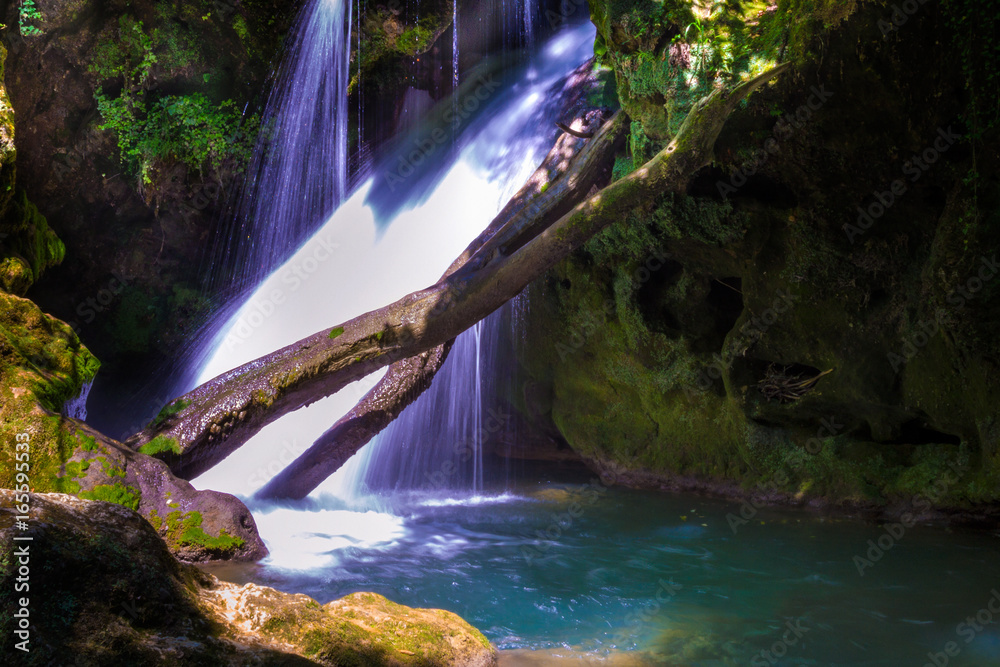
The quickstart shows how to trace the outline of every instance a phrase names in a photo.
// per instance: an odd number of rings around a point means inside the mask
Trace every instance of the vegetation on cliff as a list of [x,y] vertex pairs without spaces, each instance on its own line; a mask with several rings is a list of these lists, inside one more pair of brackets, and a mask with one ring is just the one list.
[[[652,214],[636,214],[604,232],[533,288],[531,338],[540,343],[525,359],[526,368],[549,390],[543,407],[570,445],[597,466],[612,468],[639,484],[749,492],[766,496],[890,506],[924,495],[934,480],[955,478],[930,500],[937,506],[968,509],[997,500],[1000,476],[995,408],[1000,394],[995,366],[998,287],[996,197],[996,132],[986,119],[996,117],[997,80],[980,61],[950,53],[993,52],[995,23],[970,3],[926,3],[910,13],[886,3],[781,1],[777,3],[717,3],[711,11],[674,2],[651,14],[638,2],[593,2],[599,50],[615,72],[622,105],[633,116],[632,157],[657,148],[673,136],[673,113],[684,114],[698,85],[753,70],[756,58],[793,62],[794,72],[741,108],[721,135],[713,167],[703,171],[685,196],[662,199]],[[767,389],[777,383],[806,383],[810,389],[798,400],[781,400]],[[743,43],[752,57],[724,59]]]

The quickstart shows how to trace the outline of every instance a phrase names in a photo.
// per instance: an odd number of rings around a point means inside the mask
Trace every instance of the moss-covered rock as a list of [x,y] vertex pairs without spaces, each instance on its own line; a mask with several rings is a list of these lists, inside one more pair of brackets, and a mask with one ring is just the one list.
[[76,429],[70,442],[76,444],[65,465],[64,489],[83,498],[114,502],[137,511],[155,527],[174,555],[188,561],[229,560],[256,560],[266,555],[267,551],[257,532],[255,522],[249,510],[234,496],[210,490],[198,491],[187,482],[173,476],[165,463],[151,456],[136,452],[74,421],[70,427]]
[[[716,165],[700,174],[686,198],[659,202],[653,215],[633,217],[610,229],[532,288],[531,349],[524,362],[545,396],[542,407],[574,450],[621,479],[647,484],[746,492],[766,489],[773,499],[813,499],[885,507],[926,495],[931,481],[958,477],[930,499],[935,506],[966,511],[1000,500],[996,407],[1000,402],[996,329],[1000,321],[1000,272],[993,254],[1000,243],[996,215],[1000,184],[995,177],[997,134],[971,132],[964,67],[954,59],[942,6],[927,3],[898,30],[885,31],[894,9],[883,3],[789,2],[762,13],[755,27],[767,55],[770,42],[782,44],[795,69],[736,111],[716,145]],[[636,72],[621,66],[627,57],[650,55],[643,31],[631,39],[626,19],[610,19],[594,12],[628,110]],[[659,140],[644,119],[637,129],[645,142]]]
[[[359,593],[323,606],[303,595],[291,595],[251,584],[243,587],[225,583],[173,558],[150,525],[134,511],[112,503],[87,501],[61,494],[18,494],[0,489],[0,633],[18,640],[20,597],[28,597],[27,653],[17,655],[21,665],[67,664],[220,665],[363,665],[367,667],[413,665],[488,667],[496,664],[496,652],[479,632],[453,614],[438,610],[409,609],[372,594]],[[30,590],[17,591],[15,584],[23,564],[30,573]],[[30,518],[25,530],[16,524],[19,504],[30,504]],[[15,537],[30,537],[31,541],[14,541]]]
[[[0,289],[9,293],[23,295],[31,285],[39,279],[45,270],[62,262],[65,252],[64,246],[35,206],[29,201],[23,189],[19,188],[16,175],[15,116],[6,87],[0,76]],[[6,47],[0,46],[0,73],[5,71],[7,52]]]
[[824,33],[854,12],[858,2],[835,0],[796,0],[704,3],[691,0],[601,0],[589,3],[592,21],[598,27],[594,53],[615,72],[621,104],[633,121],[631,147],[636,166],[645,162],[676,134],[692,105],[717,87],[764,71],[780,60],[800,62],[814,56]]
[[[17,434],[30,433],[34,443],[32,484],[47,491],[61,490],[57,476],[68,455],[62,414],[65,403],[82,393],[95,375],[100,364],[81,343],[75,333],[64,323],[43,313],[29,300],[0,292],[0,436],[7,442],[14,442]],[[13,448],[3,448],[0,452],[0,487],[11,488],[15,470]]]
[[378,4],[366,9],[359,24],[360,30],[353,35],[354,40],[349,89],[353,95],[362,83],[369,93],[391,96],[398,93],[400,85],[407,76],[409,61],[424,54],[432,48],[442,34],[451,26],[453,14],[453,3],[449,0],[421,0],[403,10],[398,3]]
[[[0,292],[0,438],[9,443],[24,442],[28,446],[24,454],[12,446],[0,449],[0,488],[18,488],[25,482],[32,491],[72,493],[84,498],[110,501],[136,510],[151,520],[178,512],[177,526],[169,524],[158,527],[176,555],[189,560],[230,559],[255,559],[267,554],[249,510],[233,496],[211,491],[196,491],[188,482],[175,478],[162,461],[131,450],[93,430],[67,414],[67,403],[86,392],[100,365],[68,325],[45,314],[31,301]],[[18,465],[27,454],[26,482],[18,477]]]
[[356,593],[322,606],[307,596],[284,594],[269,588],[248,584],[242,587],[226,586],[207,592],[206,597],[214,603],[219,614],[247,633],[266,637],[273,642],[294,646],[304,655],[322,665],[404,666],[409,665],[451,665],[466,667],[489,667],[496,664],[497,652],[482,634],[455,614],[443,610],[413,609],[392,602],[375,593]]

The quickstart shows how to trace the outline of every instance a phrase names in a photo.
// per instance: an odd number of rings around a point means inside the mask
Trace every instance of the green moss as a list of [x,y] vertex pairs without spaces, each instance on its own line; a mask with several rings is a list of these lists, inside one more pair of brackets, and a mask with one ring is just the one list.
[[821,52],[822,46],[821,36],[853,13],[858,7],[858,0],[779,0],[777,11],[764,27],[763,41],[770,46],[786,43],[786,59],[796,61],[806,60]]
[[419,25],[405,30],[399,37],[396,42],[396,48],[408,55],[416,55],[428,49],[436,35],[435,31],[425,25]]
[[334,339],[338,337],[344,333],[344,327],[335,327],[329,332],[328,336],[330,339]]
[[109,477],[119,477],[124,478],[126,474],[124,468],[121,468],[108,461],[105,456],[96,456],[95,460],[99,461],[102,467],[102,472]]
[[633,158],[629,156],[617,156],[612,171],[612,182],[619,180],[632,172],[635,168]]
[[156,509],[153,509],[146,518],[149,522],[157,531],[161,530],[164,524],[163,518],[159,516],[159,515]]
[[84,499],[111,502],[127,507],[133,510],[137,510],[139,505],[140,499],[138,490],[133,487],[126,486],[119,483],[111,485],[97,485],[93,489],[78,493],[79,497]]
[[237,33],[242,43],[246,44],[250,42],[250,36],[246,21],[243,16],[237,16],[233,22],[233,28]]
[[149,426],[151,428],[157,428],[171,417],[175,415],[190,405],[190,401],[183,399],[177,399],[174,401],[164,406],[152,421]]
[[79,431],[75,433],[75,435],[81,449],[88,452],[95,452],[98,448],[98,444],[95,437],[83,432]]
[[202,547],[212,552],[219,554],[229,553],[242,547],[246,543],[242,538],[230,535],[223,529],[218,536],[212,536],[206,533],[202,527],[203,518],[200,512],[193,511],[182,514],[178,509],[168,515],[166,519],[167,540],[181,546],[191,546]]
[[84,477],[90,465],[90,461],[85,460],[83,461],[70,461],[65,464],[66,477],[71,478],[77,478]]
[[38,281],[46,270],[61,263],[65,256],[65,247],[34,204],[28,200],[26,193],[18,188],[6,208],[2,212],[2,226],[8,237],[4,239],[4,254],[16,257],[26,262],[31,271],[30,282]]
[[181,448],[177,439],[168,437],[163,435],[159,435],[139,448],[140,453],[150,456],[155,456],[162,453],[170,453],[179,455],[183,453]]

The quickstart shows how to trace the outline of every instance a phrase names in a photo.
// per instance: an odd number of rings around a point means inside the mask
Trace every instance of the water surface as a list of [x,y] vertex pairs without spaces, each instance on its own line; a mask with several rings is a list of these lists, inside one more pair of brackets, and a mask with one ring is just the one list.
[[586,475],[561,473],[522,481],[510,490],[493,490],[476,496],[421,492],[392,495],[359,512],[330,497],[304,501],[293,509],[253,508],[272,556],[260,564],[216,571],[224,578],[254,582],[309,595],[324,603],[355,591],[376,591],[401,604],[452,610],[483,631],[507,656],[507,664],[547,664],[558,656],[570,662],[643,658],[662,665],[921,665],[953,641],[960,652],[949,665],[1000,665],[1000,633],[996,624],[958,626],[968,617],[992,617],[988,604],[1000,607],[1000,542],[997,533],[924,526],[912,527],[861,576],[855,563],[885,531],[878,525],[790,510],[764,510],[734,533],[726,518],[739,507],[728,501],[607,487]]

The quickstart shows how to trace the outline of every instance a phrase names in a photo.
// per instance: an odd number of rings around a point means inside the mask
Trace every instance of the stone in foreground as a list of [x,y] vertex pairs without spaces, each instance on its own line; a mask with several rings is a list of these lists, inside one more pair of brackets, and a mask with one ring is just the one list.
[[[250,584],[242,587],[224,582],[174,558],[154,528],[135,511],[115,503],[84,500],[67,494],[20,494],[0,488],[0,610],[0,633],[10,638],[25,625],[28,652],[17,651],[16,664],[41,665],[326,665],[457,667],[494,667],[498,654],[481,633],[450,611],[407,608],[370,593],[358,593],[322,606],[305,595],[293,595]],[[18,520],[17,504],[29,503],[28,521]],[[14,615],[27,615],[24,625]],[[18,581],[29,583],[18,591]]]

